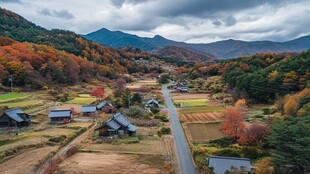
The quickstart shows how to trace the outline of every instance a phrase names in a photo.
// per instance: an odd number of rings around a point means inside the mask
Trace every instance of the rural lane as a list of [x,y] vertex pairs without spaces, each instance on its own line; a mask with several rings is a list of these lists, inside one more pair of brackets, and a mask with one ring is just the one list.
[[196,173],[194,165],[190,151],[182,128],[178,118],[176,110],[172,101],[169,95],[169,91],[167,88],[168,84],[166,84],[162,86],[162,88],[164,97],[169,111],[170,121],[173,132],[174,137],[177,149],[180,167],[180,170],[182,174],[194,174]]

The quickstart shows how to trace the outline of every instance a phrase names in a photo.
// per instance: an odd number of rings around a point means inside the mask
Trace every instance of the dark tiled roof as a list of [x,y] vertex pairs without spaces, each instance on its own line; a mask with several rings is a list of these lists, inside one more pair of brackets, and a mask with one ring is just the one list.
[[128,126],[128,130],[131,132],[135,132],[137,129],[137,127],[131,124],[129,125]]
[[115,121],[111,119],[106,122],[105,123],[107,126],[115,130],[117,130],[122,126],[120,125]]
[[147,104],[151,104],[154,103],[158,105],[160,103],[158,101],[152,98],[152,99],[149,100],[148,99]]
[[83,113],[94,112],[95,112],[97,108],[95,108],[97,107],[93,105],[91,106],[82,106],[81,112]]
[[48,116],[49,117],[51,118],[56,117],[70,117],[71,115],[71,110],[51,110],[51,111]]
[[126,127],[130,124],[132,123],[127,119],[124,117],[126,116],[124,116],[120,113],[118,113],[114,115],[113,118],[117,123],[125,127]]
[[215,174],[223,174],[226,172],[224,171],[230,170],[232,166],[239,169],[243,166],[246,171],[250,171],[251,166],[250,164],[250,160],[247,158],[237,158],[218,156],[210,156],[210,157],[206,159],[209,167],[212,167]]
[[103,101],[97,105],[97,108],[100,109],[107,105],[110,105],[108,106],[113,107],[111,103],[108,103],[108,102],[104,100],[105,101]]
[[7,115],[11,118],[18,122],[27,121],[22,117],[19,115],[21,114],[26,114],[25,112],[20,109],[13,109],[11,110],[6,110],[5,113]]

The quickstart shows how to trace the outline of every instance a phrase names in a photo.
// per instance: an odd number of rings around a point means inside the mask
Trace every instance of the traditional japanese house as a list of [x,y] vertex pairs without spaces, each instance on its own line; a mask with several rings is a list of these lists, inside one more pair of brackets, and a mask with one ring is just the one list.
[[58,124],[63,124],[71,121],[72,115],[72,111],[70,110],[51,110],[48,116],[51,119],[51,123]]
[[31,117],[26,113],[20,109],[16,108],[18,109],[5,110],[1,115],[0,113],[0,127],[20,127],[29,126],[31,123]]

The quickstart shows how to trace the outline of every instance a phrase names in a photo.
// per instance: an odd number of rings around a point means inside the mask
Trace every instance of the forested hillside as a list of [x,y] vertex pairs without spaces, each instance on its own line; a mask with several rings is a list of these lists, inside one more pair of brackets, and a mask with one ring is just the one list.
[[251,56],[239,58],[207,66],[195,67],[189,71],[189,75],[196,78],[205,76],[222,75],[223,80],[237,97],[244,97],[258,101],[266,102],[275,99],[276,95],[283,95],[300,91],[310,86],[310,51],[309,51],[298,54],[274,54],[270,53],[258,54]]
[[110,67],[112,71],[121,72],[127,72],[127,66],[133,66],[133,64],[127,60],[132,57],[149,57],[152,55],[145,53],[142,55],[138,53],[133,53],[127,54],[125,50],[119,50],[102,46],[101,44],[89,41],[84,39],[75,33],[73,32],[55,29],[53,30],[48,30],[38,26],[28,21],[22,17],[10,11],[0,8],[0,18],[1,22],[0,29],[0,36],[4,36],[9,37],[17,41],[24,42],[29,42],[51,46],[59,50],[62,50],[88,60],[92,61],[101,65],[105,65]]

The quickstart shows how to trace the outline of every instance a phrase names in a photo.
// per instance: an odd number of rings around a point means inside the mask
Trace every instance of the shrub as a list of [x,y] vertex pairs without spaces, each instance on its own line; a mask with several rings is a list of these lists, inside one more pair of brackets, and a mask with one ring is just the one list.
[[72,156],[78,152],[79,150],[77,146],[72,146],[72,147],[68,149],[66,153],[66,157],[68,157]]
[[240,150],[235,149],[225,148],[226,149],[221,149],[216,152],[216,155],[221,156],[231,157],[235,157],[239,158],[241,157],[241,153]]
[[263,152],[259,149],[255,147],[248,146],[244,146],[243,148],[242,146],[241,153],[242,153],[244,157],[252,159],[256,159],[256,158],[260,157],[260,156],[262,153]]
[[62,136],[54,137],[50,137],[49,140],[51,142],[59,143],[64,141],[66,138],[66,136],[64,135],[60,135]]
[[213,143],[221,147],[228,147],[232,144],[234,143],[234,139],[229,137],[225,137],[215,140],[210,141],[210,143]]
[[258,118],[263,118],[266,117],[262,114],[256,114],[255,117]]
[[151,108],[150,106],[150,111],[154,114],[156,114],[160,112],[160,109],[156,107],[152,106]]
[[154,117],[154,119],[158,119],[164,122],[168,122],[169,121],[166,116],[167,115],[160,114],[156,114]]
[[157,132],[158,136],[161,137],[161,135],[166,134],[171,134],[171,129],[168,127],[163,127],[158,131]]
[[44,86],[43,85],[42,90],[48,90],[49,89],[48,86]]

